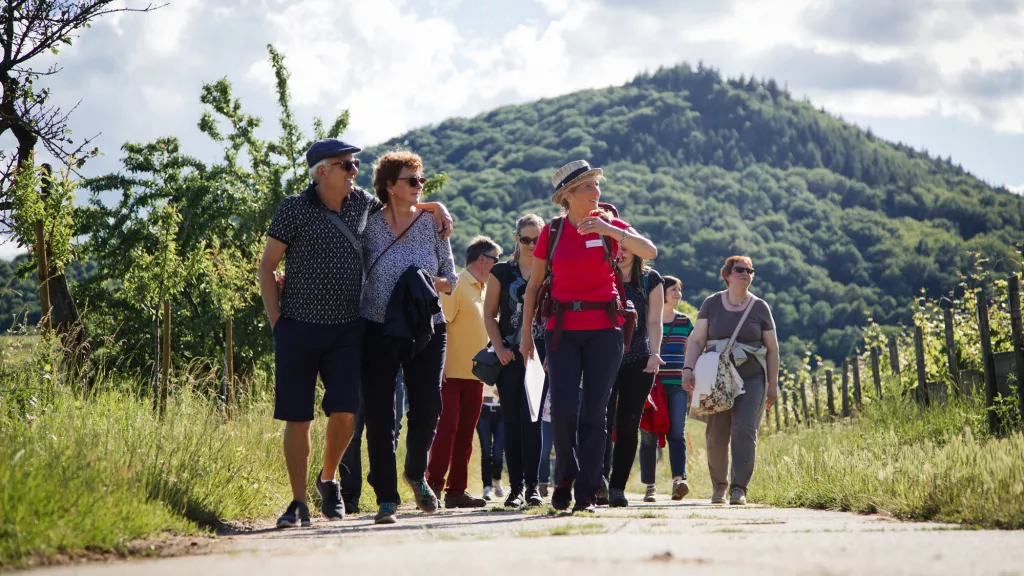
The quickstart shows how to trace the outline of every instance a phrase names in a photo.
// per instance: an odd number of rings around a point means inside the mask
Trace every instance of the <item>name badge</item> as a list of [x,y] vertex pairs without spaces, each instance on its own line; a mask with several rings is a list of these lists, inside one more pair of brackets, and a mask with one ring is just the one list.
[[588,240],[585,244],[586,248],[599,248],[603,246],[603,241],[600,239],[593,240]]

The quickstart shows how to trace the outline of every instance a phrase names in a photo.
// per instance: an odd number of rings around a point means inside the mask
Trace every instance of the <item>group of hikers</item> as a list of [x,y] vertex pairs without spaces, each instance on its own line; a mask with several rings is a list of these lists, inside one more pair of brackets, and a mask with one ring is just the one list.
[[[412,491],[417,509],[427,514],[445,508],[483,507],[492,496],[504,497],[507,507],[551,505],[557,510],[594,511],[596,506],[627,507],[626,485],[638,451],[646,501],[656,501],[655,474],[658,446],[667,443],[672,477],[671,499],[680,500],[688,494],[685,425],[695,387],[694,370],[701,355],[713,351],[726,353],[744,387],[730,409],[707,415],[706,441],[714,503],[745,504],[761,415],[776,399],[780,354],[769,304],[748,291],[755,272],[749,256],[730,256],[720,270],[726,289],[705,299],[695,320],[678,311],[683,285],[679,278],[658,273],[648,265],[659,253],[655,245],[618,217],[617,207],[601,202],[602,170],[577,159],[554,172],[552,201],[562,214],[548,222],[530,213],[517,219],[512,257],[502,261],[502,247],[483,235],[468,243],[465,270],[457,274],[449,238],[454,222],[443,204],[420,202],[425,182],[421,157],[404,149],[383,154],[373,166],[373,194],[356,187],[360,149],[335,138],[315,142],[306,153],[311,183],[302,193],[283,199],[273,218],[259,269],[260,289],[273,332],[275,348],[275,418],[284,421],[284,452],[293,498],[277,526],[309,526],[310,514],[306,500],[317,377],[324,384],[320,406],[327,418],[323,465],[315,479],[323,516],[334,521],[357,511],[361,484],[361,441],[364,427],[369,464],[367,479],[377,498],[376,524],[394,524],[400,502],[396,456],[403,411],[406,418],[405,458],[401,478]],[[468,475],[474,434],[480,433],[483,499],[469,494]],[[490,351],[500,364],[493,386],[485,385],[474,371],[474,357]],[[529,362],[544,364],[543,410],[526,385]],[[507,465],[508,488],[501,486],[502,451]],[[282,258],[286,261],[283,277],[276,273]],[[556,456],[553,476],[550,460],[552,446]]]

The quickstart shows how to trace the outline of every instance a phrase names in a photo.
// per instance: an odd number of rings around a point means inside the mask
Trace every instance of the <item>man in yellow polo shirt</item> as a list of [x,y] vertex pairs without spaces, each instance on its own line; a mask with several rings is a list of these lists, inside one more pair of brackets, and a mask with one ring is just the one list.
[[444,496],[445,508],[485,507],[487,501],[467,494],[468,471],[472,453],[472,444],[483,401],[483,384],[472,374],[472,359],[489,341],[483,321],[484,290],[492,267],[498,260],[502,249],[492,239],[480,235],[471,241],[466,251],[466,268],[460,275],[456,288],[451,295],[441,294],[441,303],[447,326],[447,351],[442,388],[442,412],[430,453],[426,480],[439,498],[448,474],[447,489]]

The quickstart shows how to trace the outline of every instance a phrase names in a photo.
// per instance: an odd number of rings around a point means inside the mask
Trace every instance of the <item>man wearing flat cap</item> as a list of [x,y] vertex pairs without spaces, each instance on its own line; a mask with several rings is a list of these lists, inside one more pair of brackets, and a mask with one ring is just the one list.
[[[352,157],[361,149],[333,138],[315,142],[306,153],[311,183],[302,193],[282,199],[268,230],[265,250],[259,268],[260,289],[273,332],[275,347],[275,419],[285,421],[284,451],[294,500],[278,521],[278,527],[310,526],[306,495],[310,448],[309,430],[313,417],[317,375],[325,385],[321,408],[327,417],[324,463],[315,483],[322,498],[321,512],[328,520],[342,520],[345,512],[335,473],[354,432],[354,415],[360,404],[360,366],[363,325],[358,313],[364,276],[361,237],[368,215],[384,206],[375,196],[355,186],[360,161]],[[419,207],[433,213],[443,237],[451,234],[452,220],[443,206],[430,202]],[[284,256],[287,281],[280,293],[274,274]]]

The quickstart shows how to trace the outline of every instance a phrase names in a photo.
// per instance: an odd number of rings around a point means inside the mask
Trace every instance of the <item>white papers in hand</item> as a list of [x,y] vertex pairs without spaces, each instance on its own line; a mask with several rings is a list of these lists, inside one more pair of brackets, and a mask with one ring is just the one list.
[[524,384],[532,421],[534,422],[538,421],[544,402],[543,391],[545,376],[543,365],[539,358],[539,355],[535,352],[532,358],[527,359]]

